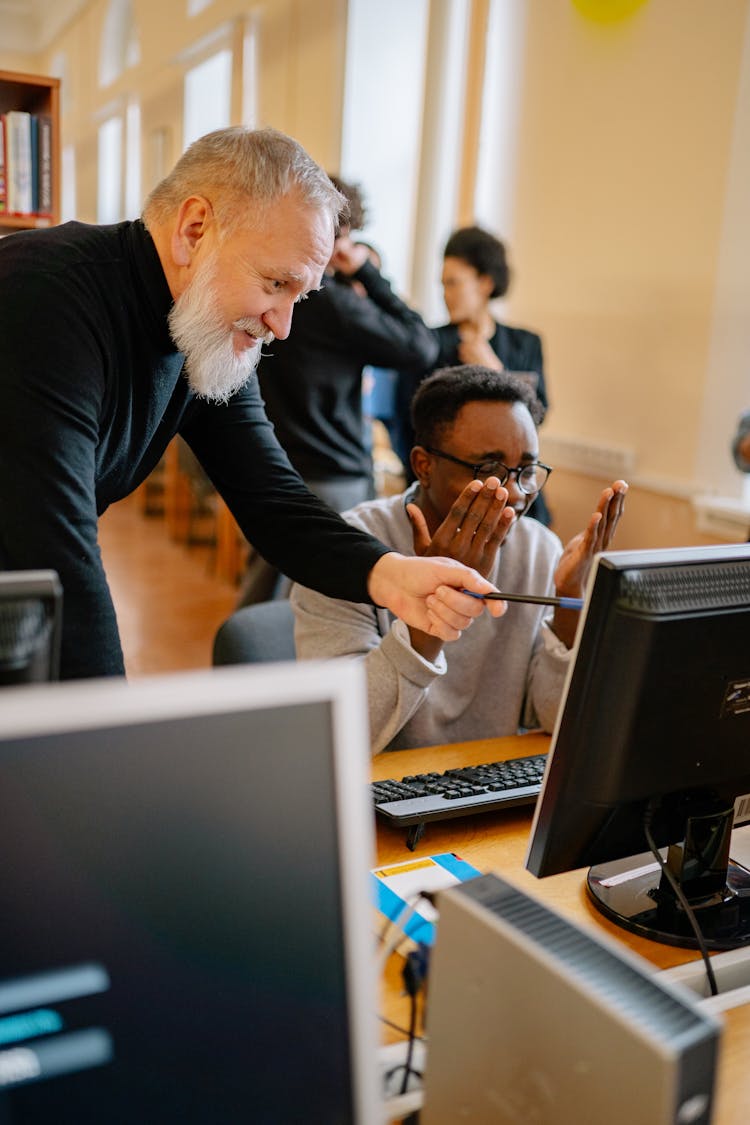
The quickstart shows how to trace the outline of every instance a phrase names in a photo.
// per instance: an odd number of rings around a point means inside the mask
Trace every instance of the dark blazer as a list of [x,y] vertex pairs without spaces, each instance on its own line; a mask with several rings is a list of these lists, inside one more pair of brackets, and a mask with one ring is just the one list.
[[[527,330],[496,323],[496,330],[489,342],[492,349],[509,372],[532,372],[538,375],[536,394],[546,411],[548,403],[543,367],[542,344],[540,336]],[[435,367],[453,366],[460,363],[458,349],[460,341],[458,327],[452,324],[445,324],[433,330],[439,342],[439,352]]]

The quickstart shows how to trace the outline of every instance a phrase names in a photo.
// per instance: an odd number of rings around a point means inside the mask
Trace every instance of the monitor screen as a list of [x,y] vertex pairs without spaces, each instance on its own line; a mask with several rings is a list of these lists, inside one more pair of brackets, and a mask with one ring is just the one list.
[[728,857],[732,824],[750,818],[750,544],[713,547],[604,553],[594,567],[532,829],[526,865],[534,875],[545,876],[594,864],[586,883],[595,905],[616,922],[647,936],[685,946],[696,944],[684,910],[654,856],[647,852],[646,826],[697,914],[708,948],[728,948],[750,942],[750,874]]
[[0,686],[55,680],[59,678],[59,661],[62,614],[62,591],[57,572],[50,570],[0,572]]
[[368,874],[373,862],[372,817],[367,790],[369,759],[363,670],[350,662],[233,668],[125,683],[117,680],[48,685],[35,690],[33,709],[26,690],[7,691],[0,707],[0,983],[0,1121],[2,1125],[160,1123],[369,1123],[381,1120],[376,1099],[375,998]]

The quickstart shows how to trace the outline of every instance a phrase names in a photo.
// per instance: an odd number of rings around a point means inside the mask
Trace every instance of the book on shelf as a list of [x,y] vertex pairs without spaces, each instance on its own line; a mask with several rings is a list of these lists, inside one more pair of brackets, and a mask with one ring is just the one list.
[[7,203],[6,196],[5,157],[5,116],[3,113],[0,117],[0,214],[5,212]]
[[31,116],[27,111],[11,110],[5,116],[6,138],[6,178],[7,212],[19,214],[32,214],[32,199]]
[[50,114],[38,115],[38,210],[40,214],[52,214],[52,120]]
[[0,212],[11,215],[52,217],[52,120],[50,114],[33,115],[25,111],[13,110],[1,115],[0,124],[4,141],[4,173],[0,159]]
[[29,121],[30,139],[29,149],[30,157],[30,180],[31,204],[30,209],[33,214],[38,213],[39,205],[38,174],[39,170],[38,165],[38,120],[36,116],[30,115]]

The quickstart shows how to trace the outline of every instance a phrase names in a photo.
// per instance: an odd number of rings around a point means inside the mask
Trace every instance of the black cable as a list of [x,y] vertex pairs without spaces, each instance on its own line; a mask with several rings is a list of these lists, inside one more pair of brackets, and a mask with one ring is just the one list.
[[381,1016],[381,1020],[408,1037],[407,1051],[405,1061],[389,1069],[384,1076],[386,1082],[403,1070],[403,1076],[399,1096],[404,1095],[408,1090],[409,1077],[413,1076],[421,1081],[423,1074],[412,1066],[415,1042],[425,1038],[416,1033],[418,1002],[418,996],[426,975],[428,963],[427,947],[421,947],[409,953],[405,961],[403,972],[404,985],[410,998],[410,1019],[408,1031]]
[[[393,1076],[399,1072],[406,1069],[406,1063],[401,1063],[389,1069],[384,1075],[385,1082],[388,1083]],[[412,1075],[421,1081],[423,1077],[423,1073],[410,1066],[406,1073]]]
[[[409,1035],[409,1029],[402,1027],[384,1016],[379,1014],[378,1019],[387,1026],[406,1037]],[[420,1041],[424,1041],[426,1036],[420,1035],[416,1035],[415,1038]]]
[[410,1014],[409,1037],[402,1084],[400,1094],[406,1094],[408,1087],[408,1082],[411,1074],[421,1077],[412,1067],[412,1063],[416,1033],[418,997],[428,973],[429,963],[429,949],[425,944],[421,944],[408,954],[403,969],[403,979],[406,990],[411,999]]
[[411,997],[411,1017],[409,1030],[400,1028],[386,1020],[383,1021],[409,1037],[405,1061],[391,1068],[385,1073],[384,1078],[386,1083],[403,1069],[404,1075],[399,1095],[403,1095],[407,1092],[409,1077],[413,1076],[421,1081],[423,1077],[423,1073],[412,1066],[413,1051],[416,1040],[424,1041],[424,1037],[416,1034],[416,1021],[417,993]]
[[409,1078],[412,1073],[412,1063],[416,1032],[417,1010],[417,1001],[418,991],[414,990],[411,994],[409,1034],[406,1057],[404,1065],[404,1073],[400,1092],[401,1096],[407,1093]]
[[[390,1069],[385,1076],[386,1082],[403,1069],[403,1077],[399,1094],[404,1095],[408,1089],[409,1079],[412,1075],[421,1081],[422,1073],[412,1067],[415,1041],[421,1038],[416,1032],[418,1003],[418,995],[426,978],[429,964],[429,947],[421,942],[406,955],[402,972],[405,988],[411,1000],[409,1027],[408,1031],[381,1016],[381,1020],[401,1033],[408,1035],[407,1052],[405,1062]],[[378,945],[384,945],[389,928],[394,925],[404,926],[407,920],[411,918],[422,899],[434,904],[434,895],[425,891],[418,893],[411,904],[406,902],[394,918],[387,917],[378,939]],[[392,951],[393,953],[407,935],[403,934]]]
[[694,911],[677,879],[663,858],[659,849],[656,844],[651,831],[655,803],[651,801],[644,812],[643,822],[644,832],[649,848],[683,909],[694,933],[699,950],[704,962],[709,989],[712,996],[718,995],[718,988],[714,972],[704,938]]

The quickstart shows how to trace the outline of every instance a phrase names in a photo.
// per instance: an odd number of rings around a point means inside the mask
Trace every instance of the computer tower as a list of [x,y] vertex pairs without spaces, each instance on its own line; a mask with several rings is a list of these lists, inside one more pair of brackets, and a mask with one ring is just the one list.
[[506,1122],[542,1125],[707,1125],[711,1119],[714,1077],[721,1024],[687,991],[661,980],[650,965],[606,936],[591,935],[494,875],[486,875],[439,893],[439,920],[427,994],[428,1043],[424,1106],[419,1125],[499,1125]]

